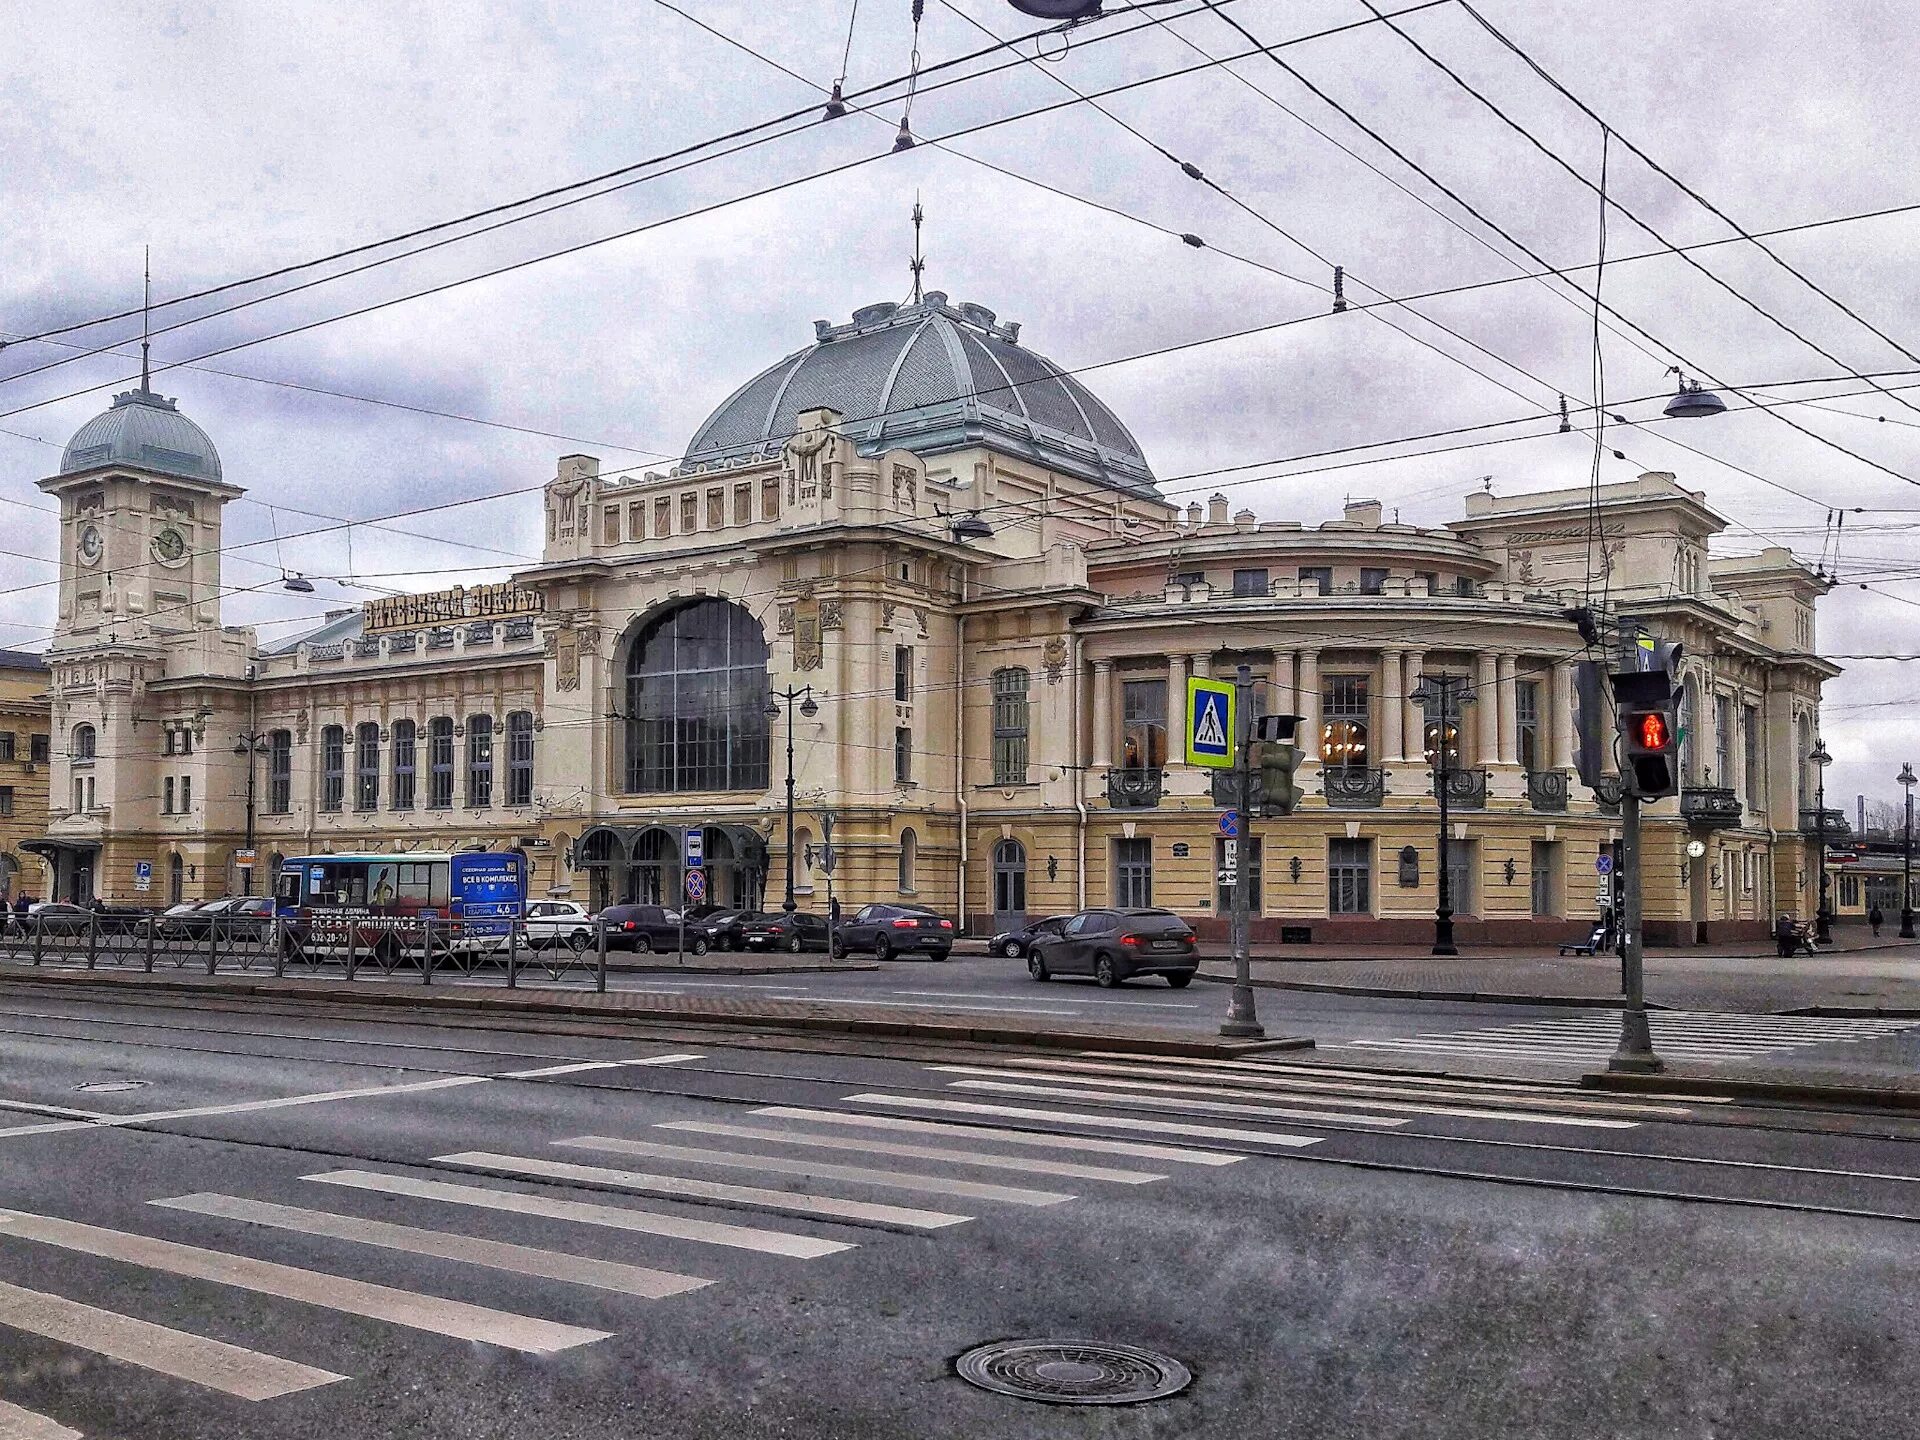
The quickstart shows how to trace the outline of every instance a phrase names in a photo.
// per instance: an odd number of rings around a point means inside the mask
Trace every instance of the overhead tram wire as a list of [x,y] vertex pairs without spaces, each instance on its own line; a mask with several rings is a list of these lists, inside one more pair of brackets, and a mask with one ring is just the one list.
[[[1222,71],[1271,106],[1355,161],[1509,267],[1522,273],[1512,277],[1537,282],[1548,294],[1586,314],[1580,299],[1551,283],[1556,278],[1566,278],[1562,272],[1525,272],[1523,265],[1481,233],[1336,136],[1233,67],[1227,64]],[[1212,52],[1175,27],[1171,19],[1158,15],[1148,16],[1169,35],[1198,54],[1212,59]],[[1666,360],[1643,341],[1609,319],[1606,323],[1609,330],[1663,366]],[[1123,0],[1131,8],[1148,13],[1139,0]],[[1172,19],[1189,18],[1186,14]]]
[[[887,158],[891,152],[880,152],[791,178],[666,217],[342,312],[220,347],[157,368],[164,371],[436,295],[690,219],[709,214],[819,180],[843,174]],[[934,138],[949,141],[1065,109],[1083,102],[1072,99],[982,121]],[[1088,98],[1097,98],[1132,91],[1204,71],[1220,61],[1186,67],[1117,84]],[[123,377],[0,411],[0,419],[130,382],[132,377]],[[1289,38],[1269,48],[1282,48],[1326,38],[1377,22],[1360,20]],[[1450,0],[1420,0],[1395,15],[1444,4]],[[1222,0],[1203,0],[1211,7]]]
[[[1092,108],[1186,175],[1203,185],[1332,272],[1336,267],[1331,259],[1283,227],[1255,207],[1241,199],[1199,166],[1178,156],[1111,109],[1092,100],[1063,76],[1034,59],[1029,62],[1058,86],[1088,102]],[[1465,345],[1555,395],[1559,390],[1504,356],[1474,340],[1450,326],[1405,304],[1347,270],[1346,277]],[[1545,411],[1552,408],[1549,403],[1536,401],[1502,381],[1394,321],[1379,309],[1369,309],[1365,313],[1447,360],[1468,370],[1527,403],[1539,403]],[[996,33],[950,0],[939,0],[943,6],[985,34],[992,36]],[[1322,295],[1335,293],[1325,285],[1314,286]]]
[[[1361,0],[1365,7],[1433,66],[1517,134],[1590,190],[1595,188],[1592,180],[1510,115],[1503,108],[1387,16],[1370,0]],[[1679,250],[1663,233],[1617,198],[1603,200],[1710,281],[1758,315],[1818,355],[1860,379],[1865,379],[1847,362],[1791,324],[1776,315],[1692,257]],[[1920,482],[1857,454],[1853,457],[1916,484]],[[1898,396],[1898,403],[1920,412],[1920,407]],[[1597,123],[1604,123],[1582,106]],[[1824,440],[1813,431],[1804,432]]]
[[[156,302],[152,309],[161,310],[306,270],[517,209],[725,144],[790,121],[817,118],[818,107],[808,106],[588,177],[444,220],[345,248],[318,257],[231,280]],[[136,307],[19,336],[5,344],[42,340],[79,330],[140,316],[144,307]],[[987,47],[920,68],[924,77],[983,58],[1009,46],[1069,28],[1058,24],[1037,29],[1013,42]],[[1089,45],[1130,34],[1146,25],[1096,33],[1081,43]],[[906,83],[904,74],[878,83],[855,94],[868,95]],[[1188,0],[1142,0],[1151,7],[1184,3]],[[980,73],[984,76],[1017,67],[1017,62]]]
[[[1201,0],[1217,18],[1256,45],[1275,64],[1459,206],[1543,268],[1550,268],[1544,258],[1398,147],[1275,52],[1280,47],[1264,45],[1240,21],[1220,8],[1220,0]],[[1718,387],[1726,386],[1713,372],[1610,305],[1606,311],[1665,352],[1692,376],[1703,378]],[[1920,481],[1875,461],[1776,412],[1771,412],[1781,423],[1824,446],[1908,484],[1920,487]],[[1593,293],[1577,286],[1590,301]],[[1671,253],[1680,247],[1669,247]]]
[[[817,128],[820,122],[816,107],[809,107],[716,140],[690,147],[607,174],[501,206],[466,217],[413,232],[401,239],[412,238],[467,223],[473,219],[525,207],[541,199],[600,183],[612,176],[624,175],[670,159],[688,155],[695,156],[651,174],[634,177],[584,195],[577,195],[523,214],[514,215],[474,229],[433,241],[393,255],[388,255],[311,280],[236,302],[218,309],[197,314],[161,327],[155,333],[162,334],[200,324],[282,298],[326,285],[422,254],[532,220],[627,189],[741,153],[767,143],[801,134]],[[0,384],[47,372],[95,355],[107,352],[126,342],[122,340],[116,340],[94,347],[77,347],[78,353],[0,377]],[[923,88],[926,94],[958,85],[972,83],[1021,66],[1025,62],[1017,56],[1008,62],[972,73],[950,78]],[[769,126],[795,120],[800,122],[776,133],[741,142],[711,154],[702,155],[698,153],[743,135],[750,135]],[[347,256],[399,242],[395,240],[388,240],[342,252],[326,260],[310,262],[269,273],[275,275],[291,273]],[[999,49],[1008,48],[1012,41],[987,48],[956,59],[920,69],[920,74],[936,72],[967,60],[992,54]],[[0,350],[8,345],[40,340],[45,337],[103,322],[80,322],[73,325],[22,337],[18,340],[0,341]],[[1149,27],[1146,22],[1126,29],[1102,32],[1090,37],[1086,44],[1121,38]],[[911,75],[886,80],[855,94],[862,95],[889,89],[912,80]],[[257,282],[260,277],[251,280],[234,282],[198,293],[206,295]],[[162,303],[163,307],[198,296],[184,296]],[[618,239],[640,231],[630,230],[605,238]],[[1185,0],[1156,0],[1156,3],[1185,3]],[[1444,4],[1447,0],[1426,0],[1431,5]],[[138,312],[129,311],[110,318],[122,318]],[[554,253],[567,254],[586,245]],[[494,271],[472,278],[489,278]],[[554,257],[541,255],[536,260]],[[1225,0],[1225,3],[1237,3],[1237,0]],[[831,170],[821,174],[839,173]],[[708,212],[696,211],[690,213],[701,214]],[[1367,20],[1359,24],[1375,23]]]
[[[1867,331],[1909,360],[1920,363],[1920,355],[1880,328],[1776,252],[1727,213],[1628,138],[1609,126],[1627,149],[1660,176],[1736,232],[1736,238],[1751,244],[1780,267]],[[1548,71],[1524,49],[1494,25],[1467,0],[1458,0],[1459,7],[1493,38],[1521,59],[1533,72],[1597,124],[1606,124],[1595,110]]]
[[[1175,241],[1190,242],[1193,236],[1103,201],[1097,200],[968,152],[942,140],[916,140],[916,146],[935,149],[976,166],[1053,195],[1135,224]],[[672,0],[652,0],[657,5],[681,17],[698,28],[782,74],[831,97],[834,91],[687,11]],[[1204,248],[1292,283],[1324,294],[1324,287],[1259,260],[1209,243]],[[848,113],[859,112],[892,129],[895,123],[885,118],[874,105],[858,104],[842,96],[840,103]]]

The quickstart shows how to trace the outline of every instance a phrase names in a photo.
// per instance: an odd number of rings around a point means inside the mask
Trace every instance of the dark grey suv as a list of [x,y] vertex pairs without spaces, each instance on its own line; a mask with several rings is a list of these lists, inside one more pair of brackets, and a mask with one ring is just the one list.
[[1028,969],[1034,980],[1044,981],[1059,975],[1091,975],[1101,987],[1111,988],[1136,975],[1161,975],[1176,989],[1190,984],[1198,964],[1194,931],[1173,912],[1160,909],[1091,909],[1073,914],[1057,934],[1037,935],[1029,948]]

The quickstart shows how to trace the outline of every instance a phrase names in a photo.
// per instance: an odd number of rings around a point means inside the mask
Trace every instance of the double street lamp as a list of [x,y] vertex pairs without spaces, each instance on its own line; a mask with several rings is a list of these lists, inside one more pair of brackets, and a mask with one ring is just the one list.
[[1920,782],[1910,762],[1905,764],[1896,779],[1905,791],[1905,816],[1903,834],[1903,881],[1901,901],[1899,937],[1905,939],[1916,939],[1912,901],[1911,874],[1913,815],[1913,787]]
[[1458,954],[1454,939],[1450,867],[1449,785],[1455,770],[1453,755],[1457,743],[1459,719],[1464,705],[1477,699],[1465,675],[1425,674],[1410,697],[1432,720],[1428,721],[1433,736],[1431,758],[1433,785],[1438,803],[1439,819],[1437,858],[1437,900],[1433,956],[1451,957]]
[[795,869],[795,751],[793,713],[797,705],[800,714],[810,719],[819,714],[819,707],[813,696],[812,686],[808,685],[772,692],[766,712],[769,719],[776,720],[782,715],[780,701],[785,700],[787,721],[785,794],[786,826],[784,911],[791,913],[797,910]]
[[1807,758],[1818,768],[1818,778],[1815,809],[1817,838],[1816,856],[1818,864],[1818,898],[1816,917],[1815,944],[1831,945],[1831,927],[1830,878],[1827,860],[1828,826],[1824,795],[1825,770],[1833,759],[1820,738]]
[[[233,748],[235,754],[246,758],[247,772],[245,810],[245,847],[251,863],[256,844],[256,756],[270,749],[269,737],[262,732],[250,731],[240,735]],[[242,894],[249,896],[253,894],[254,864],[240,867]]]

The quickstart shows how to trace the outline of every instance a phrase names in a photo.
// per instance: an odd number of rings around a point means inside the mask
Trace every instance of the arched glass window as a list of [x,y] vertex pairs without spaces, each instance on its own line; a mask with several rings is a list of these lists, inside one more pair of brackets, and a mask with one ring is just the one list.
[[517,711],[507,715],[507,784],[506,803],[514,807],[532,804],[534,780],[534,718],[531,712]]
[[360,811],[372,811],[378,808],[380,759],[380,726],[374,722],[364,722],[357,727],[355,750],[355,810]]
[[410,810],[414,808],[416,796],[417,754],[417,723],[410,719],[396,720],[392,727],[392,749],[391,758],[392,776],[390,803],[393,810]]
[[344,792],[345,744],[343,726],[334,725],[323,728],[321,735],[321,811],[336,812],[342,809]]
[[454,784],[454,745],[453,722],[449,716],[438,716],[429,720],[429,808],[445,809],[452,807]]
[[494,723],[491,715],[473,715],[467,721],[467,787],[466,802],[469,807],[491,806],[494,772]]
[[292,783],[292,732],[281,729],[270,732],[268,747],[268,781],[267,812],[273,814],[288,814],[291,809]]
[[177,853],[169,856],[168,869],[168,886],[169,904],[179,904],[183,902],[184,878],[182,857]]
[[900,838],[898,869],[898,889],[905,894],[915,890],[915,876],[917,857],[917,835],[913,829],[909,828],[902,831]]
[[627,661],[625,793],[764,790],[769,783],[768,650],[762,627],[747,611],[722,599],[703,599],[677,609],[646,626],[636,638]]
[[70,748],[70,760],[76,762],[91,762],[95,760],[97,741],[95,727],[90,724],[82,724],[75,727]]
[[995,785],[1022,785],[1027,784],[1029,755],[1029,698],[1030,674],[1025,668],[1012,667],[994,671],[992,678],[992,757]]
[[993,854],[994,909],[997,915],[1018,915],[1026,910],[1027,857],[1024,846],[1017,840],[1003,839],[996,844]]

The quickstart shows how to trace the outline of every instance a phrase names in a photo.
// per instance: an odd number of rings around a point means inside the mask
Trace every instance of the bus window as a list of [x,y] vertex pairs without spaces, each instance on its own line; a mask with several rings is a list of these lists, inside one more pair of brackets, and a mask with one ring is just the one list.
[[296,867],[290,867],[282,870],[277,877],[275,895],[278,904],[289,907],[297,907],[301,902],[301,871]]
[[321,899],[338,906],[361,907],[367,905],[367,868],[363,865],[346,863],[325,865]]
[[431,905],[435,903],[432,881],[435,867],[431,862],[408,862],[398,865],[398,891],[401,898],[419,905]]

